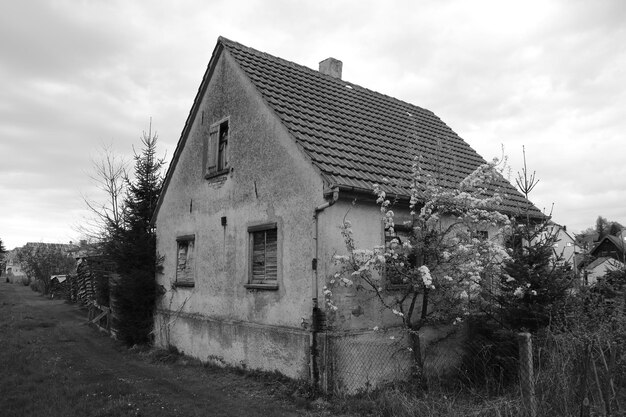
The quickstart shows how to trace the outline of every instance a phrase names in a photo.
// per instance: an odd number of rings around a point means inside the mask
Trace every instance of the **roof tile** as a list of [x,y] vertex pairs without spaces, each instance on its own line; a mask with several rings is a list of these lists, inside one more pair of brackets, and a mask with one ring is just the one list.
[[[443,170],[442,182],[451,188],[486,161],[431,111],[410,104],[253,49],[221,37],[219,41],[224,45],[311,159],[331,186],[341,186],[369,191],[386,176],[398,185],[385,185],[387,191],[408,196],[413,155],[423,155],[425,170],[434,172]],[[527,200],[507,181],[503,179],[499,185],[505,190],[504,209],[515,211],[528,205]],[[541,214],[536,207],[531,206],[534,213]]]

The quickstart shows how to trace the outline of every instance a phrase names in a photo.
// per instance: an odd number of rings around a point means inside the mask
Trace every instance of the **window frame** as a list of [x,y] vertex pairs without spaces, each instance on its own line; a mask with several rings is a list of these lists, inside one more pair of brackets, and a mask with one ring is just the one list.
[[[411,226],[401,225],[394,225],[394,235],[389,234],[389,228],[383,225],[383,242],[386,252],[388,248],[387,244],[388,246],[393,239],[398,238],[399,240],[399,244],[402,245],[402,239],[398,236],[398,232],[406,234],[410,236],[411,230]],[[400,290],[405,288],[410,284],[403,282],[393,282],[389,276],[389,272],[387,270],[387,265],[385,265],[384,276],[385,287],[389,290]]]
[[[248,268],[247,281],[244,287],[248,289],[265,290],[278,290],[279,286],[279,279],[281,272],[281,261],[279,241],[279,229],[276,222],[257,225],[247,227],[248,239]],[[255,279],[254,274],[254,257],[255,253],[254,248],[254,238],[256,233],[265,232],[266,240],[264,248],[264,253],[267,254],[267,231],[272,231],[273,229],[276,233],[275,248],[276,254],[276,276],[272,279],[265,278],[262,280]]]
[[230,133],[231,129],[230,122],[230,117],[225,117],[210,125],[206,145],[204,173],[205,180],[228,173],[230,169],[228,146],[230,138]]
[[489,232],[490,231],[481,229],[479,230],[477,229],[472,232],[472,237],[477,239],[482,242],[486,241],[490,239]]
[[[195,287],[195,272],[196,272],[194,251],[195,253],[195,235],[184,235],[176,238],[176,264],[174,285],[177,287]],[[191,279],[180,279],[179,274],[180,256],[181,244],[186,244],[187,246],[185,268],[190,270]],[[189,247],[190,242],[193,247],[190,254]]]

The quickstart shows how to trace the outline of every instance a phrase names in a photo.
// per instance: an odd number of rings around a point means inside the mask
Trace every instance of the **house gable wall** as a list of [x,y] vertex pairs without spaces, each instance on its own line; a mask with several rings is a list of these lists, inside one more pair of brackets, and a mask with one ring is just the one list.
[[615,245],[612,241],[608,239],[604,239],[597,247],[592,250],[592,255],[598,257],[603,257],[605,256],[622,261],[623,251]]
[[[379,205],[375,204],[372,198],[354,199],[345,198],[339,201],[320,215],[320,288],[324,286],[328,280],[332,278],[338,267],[333,260],[333,254],[344,255],[348,253],[342,237],[340,227],[345,220],[351,222],[356,249],[372,249],[377,246],[384,245],[384,228]],[[333,292],[333,302],[338,308],[337,313],[329,313],[333,318],[335,329],[347,330],[362,329],[371,329],[376,326],[400,325],[399,319],[386,309],[382,309],[379,301],[364,291],[359,291],[354,288],[334,287]],[[394,217],[394,222],[399,225],[411,220],[410,209],[398,205],[393,207]],[[442,216],[441,222],[444,229],[455,220],[449,216]],[[500,231],[497,227],[489,227],[488,234],[492,238]],[[419,312],[421,307],[418,303],[416,308]],[[380,283],[386,285],[384,278]]]
[[[163,257],[163,269],[156,279],[167,290],[159,306],[162,313],[156,324],[161,344],[175,343],[179,348],[202,359],[212,356],[229,363],[243,363],[251,367],[265,367],[259,360],[259,350],[277,348],[280,354],[282,348],[263,335],[269,331],[280,335],[283,328],[286,344],[306,344],[309,335],[300,327],[302,318],[311,315],[311,259],[314,255],[314,208],[324,202],[322,179],[228,53],[224,52],[217,57],[211,78],[195,112],[184,147],[173,170],[156,219],[158,254]],[[278,290],[246,289],[249,273],[249,227],[276,222],[278,233]],[[207,139],[210,126],[225,118],[229,120],[228,158],[230,170],[227,174],[208,179],[204,178],[207,150]],[[176,287],[177,239],[182,236],[194,236],[194,287]],[[274,360],[275,368],[293,376],[300,376],[306,367],[306,346],[298,346],[287,350],[282,360]],[[238,344],[242,349],[233,349],[232,344]]]

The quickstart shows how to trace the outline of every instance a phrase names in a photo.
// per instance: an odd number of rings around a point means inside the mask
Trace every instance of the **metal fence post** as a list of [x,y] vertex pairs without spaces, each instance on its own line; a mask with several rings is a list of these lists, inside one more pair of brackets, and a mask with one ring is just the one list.
[[537,413],[537,407],[535,393],[533,369],[533,362],[532,341],[530,333],[518,333],[519,353],[519,369],[522,401],[526,416],[532,417],[536,417]]

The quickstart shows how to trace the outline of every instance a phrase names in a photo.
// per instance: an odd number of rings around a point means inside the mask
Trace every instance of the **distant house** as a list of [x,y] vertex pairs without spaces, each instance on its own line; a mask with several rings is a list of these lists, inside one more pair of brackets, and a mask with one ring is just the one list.
[[27,282],[28,278],[17,259],[17,252],[19,248],[17,248],[10,251],[5,254],[5,261],[6,259],[5,269],[4,273],[5,273],[7,282],[18,283]]
[[[320,62],[319,72],[219,37],[173,156],[153,219],[157,233],[157,250],[164,263],[156,278],[167,291],[158,306],[155,324],[156,343],[163,346],[173,345],[188,354],[207,361],[277,371],[294,378],[314,378],[327,386],[342,383],[354,389],[402,375],[390,363],[400,357],[389,338],[373,332],[373,326],[392,322],[371,299],[365,299],[353,289],[340,293],[332,323],[326,321],[322,289],[334,270],[332,255],[346,251],[339,228],[345,218],[351,219],[359,246],[368,247],[384,244],[386,233],[372,191],[373,185],[388,177],[387,193],[406,200],[409,193],[412,156],[422,154],[426,170],[444,169],[447,187],[454,186],[485,161],[476,152],[432,112],[342,80],[342,62],[330,58]],[[503,179],[506,196],[502,209],[517,212],[529,202]],[[408,212],[397,212],[398,222],[408,217]]]
[[611,257],[599,257],[583,268],[583,277],[585,285],[594,285],[601,278],[609,272],[625,268],[625,264]]
[[19,248],[15,248],[6,255],[7,262],[5,268],[8,281],[15,283],[27,283],[31,281],[32,277],[29,277],[23,266],[18,259],[18,253],[25,250],[36,251],[38,250],[49,249],[59,250],[69,255],[73,246],[70,244],[37,242],[29,242]]
[[626,258],[626,241],[620,236],[607,235],[603,238],[591,249],[590,254],[595,258],[609,257],[619,261],[624,262]]
[[549,233],[556,236],[556,241],[553,248],[553,253],[556,258],[568,263],[575,267],[575,257],[577,246],[575,238],[568,232],[566,227],[552,222],[547,228]]

